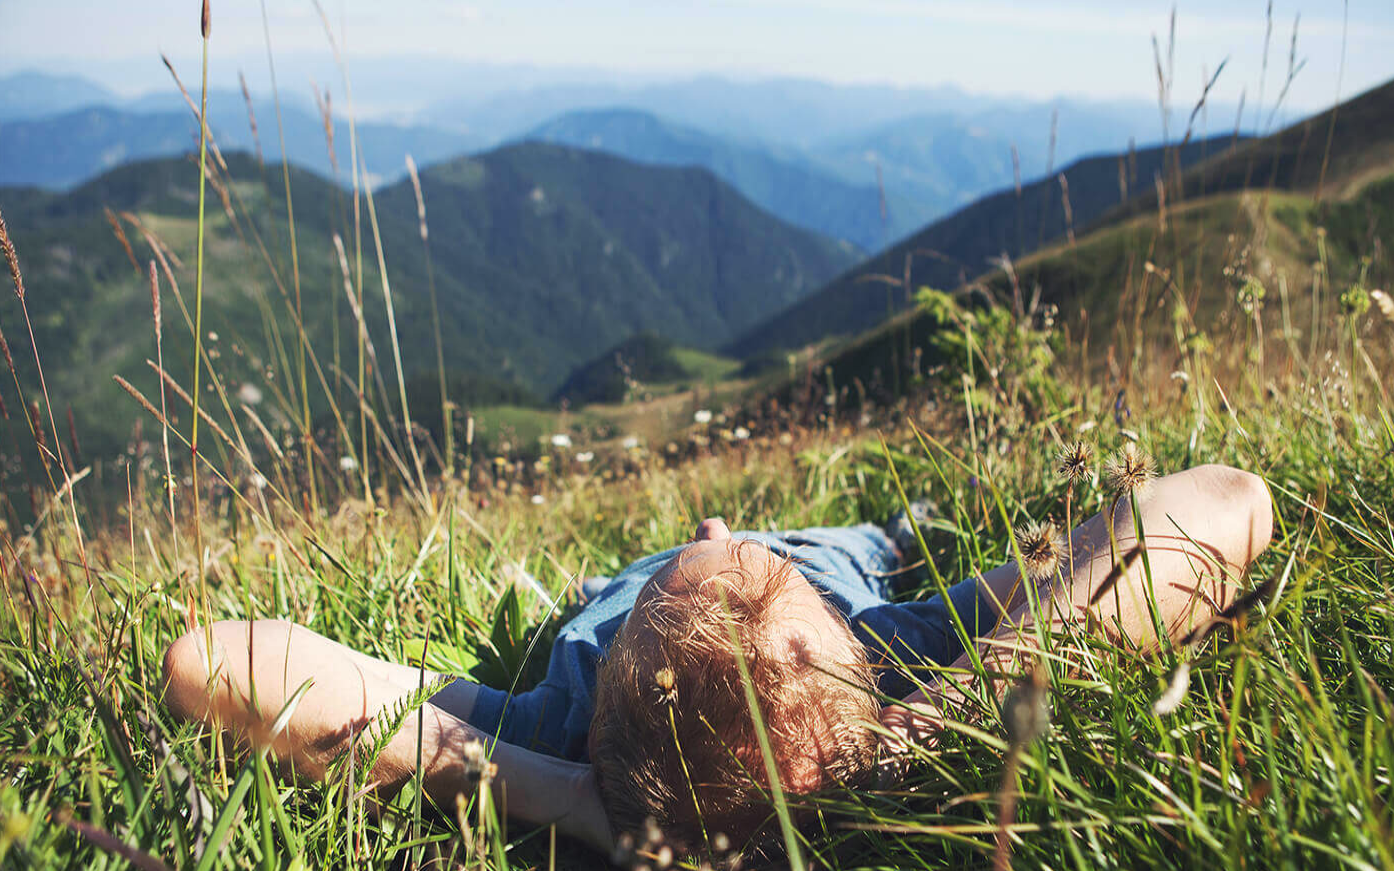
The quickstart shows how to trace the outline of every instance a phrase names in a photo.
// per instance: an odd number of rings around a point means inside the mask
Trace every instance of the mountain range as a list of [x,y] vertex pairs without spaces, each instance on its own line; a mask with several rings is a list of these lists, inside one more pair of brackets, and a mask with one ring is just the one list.
[[[684,345],[713,349],[822,285],[857,259],[853,246],[787,226],[702,169],[646,166],[599,153],[530,142],[438,164],[421,172],[446,369],[547,394],[576,366],[639,331],[659,331]],[[197,169],[184,157],[125,164],[68,193],[0,188],[0,206],[21,256],[36,332],[55,402],[71,405],[90,441],[110,450],[125,440],[136,409],[107,379],[114,371],[149,390],[155,385],[142,361],[155,353],[144,264],[152,255],[151,238],[166,252],[186,305],[192,307]],[[291,172],[300,285],[291,272],[284,191],[278,182],[265,183],[254,157],[231,153],[228,174],[209,190],[203,327],[228,382],[262,385],[273,420],[293,418],[299,377],[291,299],[302,299],[303,323],[330,389],[344,402],[357,365],[356,330],[332,236],[342,235],[350,264],[356,262],[349,193],[306,171]],[[406,181],[379,190],[375,203],[405,377],[436,371],[434,316],[413,187]],[[394,376],[392,341],[368,220],[363,221],[364,317],[376,353],[370,363],[389,384]],[[162,279],[165,296],[165,358],[174,371],[191,372],[191,341],[167,279]],[[12,294],[0,306],[0,323],[23,323]],[[27,368],[27,342],[11,337],[14,356]],[[222,208],[224,189],[233,219]]]
[[[783,80],[740,82],[708,77],[643,86],[601,81],[482,89],[425,107],[410,124],[365,120],[356,125],[371,183],[400,179],[409,152],[421,166],[511,141],[538,139],[600,150],[645,163],[705,166],[754,201],[786,220],[873,252],[1017,177],[1030,180],[1083,153],[1122,149],[1133,138],[1147,142],[1161,131],[1154,110],[1141,104],[1042,103],[973,97],[953,88],[907,89]],[[68,188],[128,160],[185,153],[192,147],[198,127],[175,89],[125,100],[85,80],[23,74],[1,79],[0,124],[0,184]],[[276,161],[281,154],[274,103],[265,97],[252,100],[259,136],[254,138],[242,93],[214,88],[209,95],[210,124],[224,149],[256,150]],[[285,89],[281,107],[287,153],[292,163],[330,177],[334,172],[320,112],[295,89]],[[349,174],[349,126],[335,114],[334,149],[340,179]]]
[[[1218,137],[1171,149],[1157,147],[1077,160],[1055,177],[994,193],[929,225],[853,268],[825,287],[737,339],[726,350],[743,357],[820,342],[831,336],[850,336],[872,327],[904,304],[921,285],[950,290],[993,268],[1001,258],[1017,259],[1072,231],[1080,235],[1106,212],[1130,200],[1135,192],[1148,190],[1169,159],[1186,167],[1233,146],[1233,137]],[[1068,223],[1065,205],[1066,192],[1069,199]]]

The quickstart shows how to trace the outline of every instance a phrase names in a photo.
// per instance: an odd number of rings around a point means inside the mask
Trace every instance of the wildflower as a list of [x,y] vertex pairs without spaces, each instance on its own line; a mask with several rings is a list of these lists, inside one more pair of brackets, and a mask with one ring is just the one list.
[[534,505],[541,505],[545,503],[545,497],[541,494],[534,494],[531,498],[531,503]]
[[631,450],[639,448],[640,441],[638,437],[633,435],[629,435],[624,438],[621,443],[622,448],[626,450]]
[[575,457],[576,461],[580,463],[589,463],[593,460],[595,455],[593,451],[584,451],[576,454]]
[[751,434],[749,429],[743,426],[737,426],[734,431],[734,435],[737,440],[745,440],[749,438]]
[[1359,318],[1369,310],[1371,303],[1371,295],[1365,288],[1359,285],[1353,285],[1341,295],[1340,302],[1344,311],[1353,318]]
[[1241,308],[1247,315],[1262,307],[1262,302],[1267,293],[1263,284],[1256,278],[1252,276],[1247,276],[1237,293],[1237,300]]
[[1093,430],[1097,425],[1097,421],[1086,421],[1077,427],[1077,432],[1081,435]]
[[264,475],[259,473],[255,473],[250,476],[249,482],[251,487],[259,491],[263,489],[267,486],[268,482]]
[[568,448],[572,446],[572,439],[568,434],[562,433],[552,434],[550,441],[553,447],[562,448]]
[[338,464],[341,471],[348,472],[352,472],[358,468],[358,462],[354,456],[350,455],[340,456]]
[[259,388],[250,383],[244,383],[238,390],[238,398],[241,403],[248,405],[256,405],[261,403],[263,399],[263,393]]
[[664,667],[656,672],[654,676],[655,689],[660,702],[666,704],[671,704],[676,702],[677,695],[674,671],[668,667]]
[[1059,531],[1054,523],[1032,521],[1016,529],[1016,540],[1022,561],[1021,566],[1024,575],[1033,582],[1045,581],[1055,576],[1065,556],[1065,544]]
[[1157,699],[1152,708],[1153,713],[1158,716],[1164,716],[1175,712],[1183,700],[1189,687],[1190,664],[1183,661],[1173,673],[1166,688]]
[[1134,442],[1126,441],[1120,449],[1110,457],[1105,467],[1105,472],[1111,489],[1119,495],[1124,495],[1143,489],[1155,476],[1155,464],[1152,458]]
[[1077,481],[1085,477],[1089,474],[1093,458],[1093,449],[1088,443],[1078,440],[1061,450],[1057,457],[1057,469],[1062,478],[1072,482]]
[[699,424],[706,424],[711,422],[713,416],[711,411],[707,409],[700,409],[695,411],[693,417],[694,421]]

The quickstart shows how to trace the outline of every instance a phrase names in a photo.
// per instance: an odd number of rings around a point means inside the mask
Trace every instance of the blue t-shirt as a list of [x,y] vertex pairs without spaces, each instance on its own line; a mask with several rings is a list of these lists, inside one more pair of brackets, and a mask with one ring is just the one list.
[[[797,567],[847,620],[875,663],[952,663],[963,651],[947,608],[938,595],[924,602],[891,603],[887,599],[887,578],[901,568],[895,548],[879,526],[865,525],[771,533],[733,533],[733,539],[759,541],[780,557],[795,557]],[[572,760],[585,761],[598,663],[626,619],[640,591],[651,575],[682,550],[680,546],[637,560],[619,573],[562,629],[553,647],[546,677],[536,688],[510,697],[508,692],[481,686],[468,722],[478,729],[511,744]],[[996,622],[995,609],[978,597],[976,579],[970,578],[949,588],[949,595],[968,632],[975,637],[991,630]],[[911,693],[914,685],[894,667],[878,669],[880,691],[893,698]]]

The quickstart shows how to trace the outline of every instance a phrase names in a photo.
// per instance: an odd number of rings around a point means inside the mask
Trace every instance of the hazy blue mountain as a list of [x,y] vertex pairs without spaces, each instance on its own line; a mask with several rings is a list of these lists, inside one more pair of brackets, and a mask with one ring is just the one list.
[[583,82],[574,84],[541,84],[441,101],[426,109],[424,117],[442,126],[464,125],[478,136],[511,136],[561,114],[622,106],[640,110],[729,139],[780,144],[806,148],[831,137],[846,136],[889,121],[928,111],[969,111],[986,103],[951,86],[932,88],[903,88],[881,85],[843,85],[796,79],[738,81],[715,76],[702,76],[689,79],[655,83]]
[[[197,149],[198,123],[178,97],[171,111],[148,113],[98,106],[32,119],[0,122],[0,185],[34,185],[57,189],[71,187],[129,160],[184,154]],[[357,132],[367,169],[373,181],[392,180],[405,174],[405,155],[409,153],[422,165],[453,157],[478,145],[463,134],[432,128],[360,123]],[[281,116],[285,131],[286,149],[291,162],[330,177],[333,173],[323,124],[318,116],[283,103]],[[242,95],[222,92],[209,102],[210,125],[220,147],[226,151],[256,148]],[[267,160],[279,161],[280,150],[274,105],[269,101],[254,101],[261,150]],[[349,128],[342,119],[336,119],[334,139],[340,178],[347,182],[351,170]],[[161,99],[150,103],[163,106],[171,101]]]
[[628,109],[610,109],[570,113],[546,122],[523,138],[603,151],[642,162],[664,165],[704,167],[732,185],[749,199],[785,221],[835,238],[846,239],[866,251],[876,250],[888,241],[919,227],[932,216],[928,205],[908,197],[891,204],[885,223],[881,216],[879,193],[873,181],[856,184],[840,178],[793,147],[765,147],[728,141],[695,129],[664,121],[649,113]]
[[89,105],[109,105],[119,101],[117,95],[90,80],[77,76],[60,76],[34,71],[25,71],[0,77],[0,122],[54,114]]
[[915,203],[923,220],[886,240],[891,242],[935,218],[971,201],[983,192],[1012,183],[1011,143],[952,114],[923,115],[895,121],[873,130],[820,146],[815,153],[819,165],[852,183],[875,183],[878,167],[887,197]]

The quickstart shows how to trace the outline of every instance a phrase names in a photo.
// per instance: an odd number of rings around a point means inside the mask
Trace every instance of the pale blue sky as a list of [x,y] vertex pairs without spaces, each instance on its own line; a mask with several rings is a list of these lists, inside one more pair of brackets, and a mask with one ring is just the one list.
[[[712,0],[708,2],[564,2],[560,0],[323,0],[335,27],[342,26],[351,59],[385,58],[584,67],[657,79],[712,72],[738,78],[789,76],[833,81],[931,85],[951,83],[975,93],[1155,99],[1156,87],[1150,38],[1156,32],[1164,43],[1170,2],[1105,0],[938,2],[915,0]],[[0,73],[26,67],[91,75],[126,93],[167,86],[157,53],[166,51],[190,74],[195,66],[199,0],[0,0]],[[1244,87],[1252,104],[1259,87],[1265,0],[1178,0],[1175,102],[1188,105],[1198,94],[1203,71],[1231,58],[1216,92],[1217,102],[1234,103]],[[1271,101],[1283,81],[1294,14],[1302,13],[1297,54],[1308,61],[1287,98],[1293,109],[1318,109],[1335,101],[1342,34],[1342,3],[1328,2],[1275,2],[1267,99]],[[1347,96],[1394,77],[1394,1],[1351,0],[1342,96]],[[230,83],[241,66],[258,75],[265,66],[260,7],[256,0],[213,0],[213,67],[215,83]],[[311,0],[267,0],[277,58],[325,57],[328,48]]]

